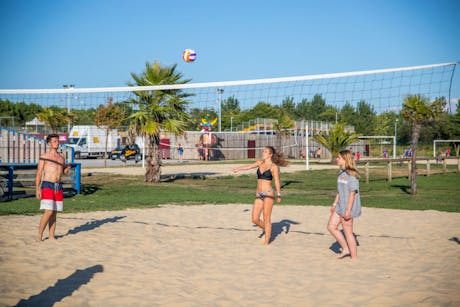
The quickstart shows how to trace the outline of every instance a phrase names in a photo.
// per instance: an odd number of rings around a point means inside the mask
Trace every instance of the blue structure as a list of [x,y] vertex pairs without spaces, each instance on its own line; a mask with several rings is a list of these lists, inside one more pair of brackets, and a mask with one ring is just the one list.
[[[12,199],[14,194],[13,191],[15,184],[15,179],[21,171],[28,170],[36,170],[40,155],[47,151],[47,145],[44,139],[36,136],[23,133],[7,128],[0,127],[0,171],[2,171],[1,177],[5,179],[0,178],[0,189],[5,186],[7,191],[3,191],[6,195],[8,199]],[[60,151],[73,170],[69,176],[71,185],[78,195],[81,189],[81,163],[74,163],[74,152],[73,148],[64,144],[60,144]],[[30,178],[24,179],[21,178],[21,185],[28,188],[32,185],[23,185],[23,181],[35,181]],[[16,181],[16,186],[18,185]]]
[[[0,169],[8,172],[6,176],[4,175],[2,176],[6,178],[7,194],[7,199],[10,200],[13,198],[13,192],[15,180],[15,171],[20,170],[36,170],[38,165],[39,164],[0,164]],[[81,163],[70,163],[71,170],[75,170],[69,174],[71,180],[71,184],[73,189],[75,190],[78,195],[81,191]]]

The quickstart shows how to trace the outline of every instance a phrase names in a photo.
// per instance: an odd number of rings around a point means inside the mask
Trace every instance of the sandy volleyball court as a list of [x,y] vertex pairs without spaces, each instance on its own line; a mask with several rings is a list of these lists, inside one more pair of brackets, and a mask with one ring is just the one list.
[[329,213],[326,207],[304,206],[276,206],[273,215],[273,243],[269,246],[262,246],[261,232],[250,224],[250,205],[206,205],[202,206],[165,206],[161,208],[59,215],[57,233],[59,237],[57,241],[34,242],[39,216],[0,216],[0,306],[19,304],[37,306],[126,306],[150,306],[154,305],[189,306],[320,305],[340,305],[344,302],[355,305],[420,305],[425,306],[460,305],[460,272],[458,268],[460,261],[460,214],[429,211],[410,211],[364,208],[362,217],[356,220],[355,231],[360,245],[358,251],[360,259],[356,262],[335,259],[336,244],[325,228]]

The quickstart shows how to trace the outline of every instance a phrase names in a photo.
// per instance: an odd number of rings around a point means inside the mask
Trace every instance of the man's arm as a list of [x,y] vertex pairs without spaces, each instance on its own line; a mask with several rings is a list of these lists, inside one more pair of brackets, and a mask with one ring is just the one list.
[[36,190],[36,198],[41,199],[41,189],[40,184],[41,186],[41,181],[43,173],[44,166],[44,162],[43,160],[39,160],[36,176],[35,182]]
[[62,162],[63,168],[63,174],[66,175],[70,172],[71,166],[67,164],[65,164],[65,159],[62,154],[61,156],[63,160],[63,164]]

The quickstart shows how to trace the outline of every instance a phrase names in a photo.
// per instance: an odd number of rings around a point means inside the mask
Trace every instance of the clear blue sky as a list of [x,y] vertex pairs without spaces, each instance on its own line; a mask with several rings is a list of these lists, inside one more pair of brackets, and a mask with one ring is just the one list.
[[[77,87],[91,87],[124,86],[131,80],[130,72],[141,73],[147,61],[158,60],[167,66],[178,62],[178,70],[195,82],[266,78],[341,72],[460,61],[460,1],[456,0],[275,0],[189,1],[169,0],[159,1],[137,0],[128,1],[112,0],[49,0],[45,1],[1,0],[0,7],[3,16],[0,20],[1,58],[0,89],[39,88],[61,88],[63,84],[73,84]],[[198,56],[195,63],[188,64],[181,61],[181,52],[186,48],[196,49]],[[460,97],[460,67],[456,68],[452,97]]]

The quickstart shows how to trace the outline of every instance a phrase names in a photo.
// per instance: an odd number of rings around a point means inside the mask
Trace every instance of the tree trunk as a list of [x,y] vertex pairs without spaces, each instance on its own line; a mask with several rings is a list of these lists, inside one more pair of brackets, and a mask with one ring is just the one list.
[[145,176],[145,182],[154,183],[159,183],[161,178],[161,168],[160,143],[160,137],[158,133],[152,136],[148,136],[148,141],[149,151],[147,160],[147,164]]
[[412,138],[411,140],[412,146],[411,167],[410,178],[411,190],[411,194],[416,196],[417,192],[417,173],[416,164],[417,152],[418,142],[420,134],[421,124],[417,122],[413,122],[412,133]]
[[[328,151],[330,151],[331,157],[330,164],[334,165],[335,163],[336,165],[336,158],[340,150],[338,149],[332,149],[332,148]],[[315,153],[316,155],[316,152]]]
[[281,133],[282,133],[281,131],[277,131],[276,134],[276,150],[277,152],[281,152],[282,148],[282,137]]

